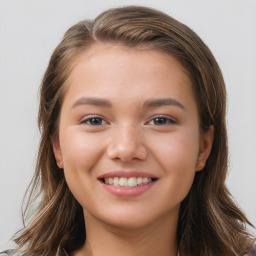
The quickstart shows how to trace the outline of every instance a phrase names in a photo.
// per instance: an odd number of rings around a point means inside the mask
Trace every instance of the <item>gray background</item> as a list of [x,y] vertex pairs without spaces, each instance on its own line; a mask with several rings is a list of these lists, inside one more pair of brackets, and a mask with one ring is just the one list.
[[104,1],[68,0],[0,0],[0,208],[0,249],[11,245],[8,241],[13,233],[22,227],[21,214],[21,204],[24,193],[33,173],[39,137],[36,121],[38,106],[38,87],[52,52],[68,27],[82,19],[93,18],[102,11],[111,7],[134,4],[155,7],[167,13],[192,28],[206,43],[210,48],[218,61],[223,72],[227,87],[228,95],[228,127],[230,147],[230,173],[227,180],[228,186],[237,203],[243,208],[252,222],[256,225],[256,174],[255,170],[256,148],[256,64],[256,0],[220,0],[216,1],[204,0],[144,0],[128,1],[108,0]]

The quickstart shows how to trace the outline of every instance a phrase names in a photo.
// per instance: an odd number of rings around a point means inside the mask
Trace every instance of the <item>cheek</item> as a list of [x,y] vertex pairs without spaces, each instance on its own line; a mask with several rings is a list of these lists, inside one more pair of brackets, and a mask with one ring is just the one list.
[[70,127],[72,128],[67,129],[64,136],[60,138],[61,142],[62,153],[64,166],[64,170],[67,182],[71,186],[82,183],[80,182],[84,183],[88,180],[86,175],[91,175],[94,173],[90,171],[96,166],[98,160],[103,152],[103,147],[101,143],[100,144],[100,139],[96,136],[91,136],[87,135],[81,131],[74,129],[76,128]]
[[94,183],[90,182],[92,179],[96,178],[95,174],[92,170],[97,164],[98,159],[100,158],[103,151],[99,136],[93,136],[86,134],[80,130],[70,127],[63,134],[64,136],[60,137],[63,158],[64,168],[64,172],[66,181],[70,190],[79,203],[84,206],[90,204],[93,197]]
[[[173,165],[182,166],[186,166],[190,169],[194,170],[195,164],[197,160],[199,152],[199,133],[195,128],[194,132],[191,128],[183,130],[164,135],[163,138],[157,138],[157,141],[153,136],[151,139],[151,148],[154,155],[156,155],[160,162],[165,166]],[[164,168],[167,169],[169,168]]]
[[177,203],[181,201],[185,198],[191,187],[194,179],[195,173],[195,168],[197,161],[199,150],[199,136],[197,132],[191,134],[191,131],[187,131],[186,133],[180,133],[170,134],[166,136],[162,143],[158,144],[153,149],[152,154],[154,155],[157,162],[161,167],[164,173],[165,180],[168,184],[167,186],[163,186],[164,192],[168,197],[175,195]]
[[97,136],[89,136],[82,132],[83,131],[78,131],[77,132],[75,128],[70,128],[65,132],[65,136],[61,137],[60,139],[62,143],[61,146],[64,163],[64,166],[67,167],[71,165],[77,166],[81,165],[85,165],[89,167],[92,162],[94,162],[94,159],[97,159],[98,154],[100,154],[101,150],[99,140],[98,142]]

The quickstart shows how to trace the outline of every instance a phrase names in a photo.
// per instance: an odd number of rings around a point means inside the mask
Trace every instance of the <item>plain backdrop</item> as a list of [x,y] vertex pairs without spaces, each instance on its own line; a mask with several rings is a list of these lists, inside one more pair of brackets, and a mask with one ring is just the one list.
[[108,8],[125,5],[144,5],[157,8],[163,11],[189,26],[200,36],[211,49],[222,69],[228,92],[228,127],[230,150],[230,164],[227,184],[236,201],[244,210],[252,223],[256,224],[256,169],[255,165],[256,153],[256,17],[256,0],[220,0],[216,1],[204,0],[119,0],[89,0],[0,0],[0,249],[10,245],[9,239],[16,230],[22,227],[21,212],[21,204],[24,193],[33,173],[39,139],[39,133],[37,128],[38,88],[52,52],[60,41],[65,31],[72,25],[82,19],[93,18],[102,11]]

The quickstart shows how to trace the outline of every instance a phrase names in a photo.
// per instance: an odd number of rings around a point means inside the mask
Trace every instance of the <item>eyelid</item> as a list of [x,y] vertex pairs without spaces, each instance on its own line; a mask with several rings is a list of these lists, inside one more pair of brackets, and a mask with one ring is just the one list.
[[[158,118],[161,118],[169,120],[169,123],[165,124],[164,124],[161,126],[167,125],[172,125],[177,124],[177,123],[176,119],[168,115],[156,115],[150,118],[150,120],[145,124],[154,125],[156,124],[150,124],[150,121],[151,123],[154,119]],[[158,125],[160,126],[162,125]]]
[[80,122],[80,124],[86,124],[90,126],[94,126],[90,124],[85,123],[88,122],[90,120],[95,118],[96,119],[101,119],[106,123],[99,125],[94,125],[96,126],[100,126],[109,124],[108,120],[107,122],[106,120],[103,116],[99,115],[88,115],[84,117]]
[[[84,117],[82,119],[79,123],[82,124],[86,124],[90,126],[101,126],[110,124],[111,123],[107,121],[106,118],[100,115],[95,115],[91,114],[93,115],[87,115]],[[151,124],[153,123],[151,123],[154,119],[159,118],[167,119],[168,123],[164,124],[163,123],[162,126],[178,124],[177,123],[177,120],[174,118],[168,115],[159,114],[161,115],[157,115],[150,117],[149,121],[146,122],[146,125],[153,125],[160,126],[162,125]],[[103,124],[96,125],[88,124],[87,122],[94,118],[97,119],[103,119],[101,120],[105,123]]]

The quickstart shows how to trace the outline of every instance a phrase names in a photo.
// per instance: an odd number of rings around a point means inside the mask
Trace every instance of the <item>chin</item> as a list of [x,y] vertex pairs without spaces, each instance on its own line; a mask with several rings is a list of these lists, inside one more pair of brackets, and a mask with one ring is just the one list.
[[179,206],[172,209],[166,209],[161,212],[157,212],[155,208],[149,207],[146,211],[145,208],[135,209],[135,207],[120,207],[110,212],[104,212],[104,216],[101,216],[101,219],[108,225],[114,228],[126,230],[133,230],[147,228],[150,226],[156,226],[160,224],[163,220],[170,219],[176,218],[177,220],[179,211]]

